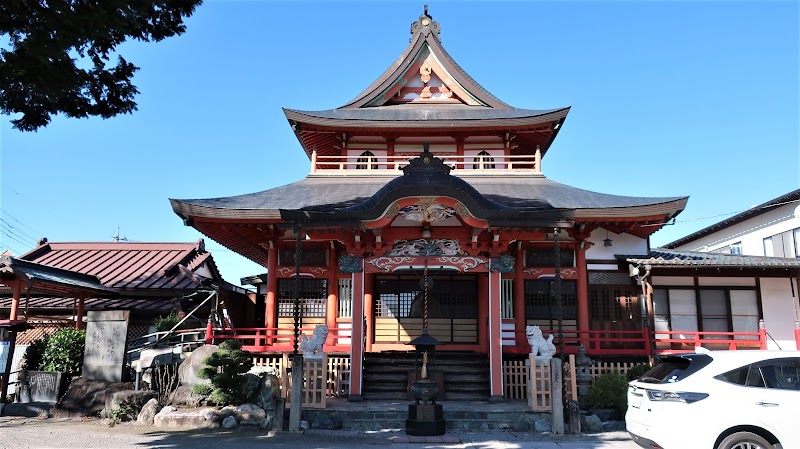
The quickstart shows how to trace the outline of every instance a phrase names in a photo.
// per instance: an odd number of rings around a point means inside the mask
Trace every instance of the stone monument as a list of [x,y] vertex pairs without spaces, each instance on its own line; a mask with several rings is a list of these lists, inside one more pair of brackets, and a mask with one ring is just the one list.
[[112,382],[121,382],[123,377],[123,369],[126,359],[128,332],[129,311],[89,311],[87,315],[88,319],[82,376],[88,380],[98,380]]

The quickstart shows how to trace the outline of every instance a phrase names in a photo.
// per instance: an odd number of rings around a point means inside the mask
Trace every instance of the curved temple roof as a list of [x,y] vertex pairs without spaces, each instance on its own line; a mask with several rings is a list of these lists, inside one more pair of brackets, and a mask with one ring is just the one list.
[[[322,177],[308,177],[298,182],[259,192],[236,196],[205,199],[170,199],[174,212],[183,217],[229,218],[277,220],[281,218],[280,210],[333,210],[354,206],[370,198],[396,177],[348,177],[344,178]],[[501,178],[464,176],[463,179],[485,198],[500,205],[516,208],[539,207],[544,202],[556,209],[575,209],[575,218],[587,217],[596,218],[617,218],[660,215],[674,216],[684,208],[688,197],[664,197],[652,198],[611,195],[581,189],[558,183],[542,177],[529,177]]]

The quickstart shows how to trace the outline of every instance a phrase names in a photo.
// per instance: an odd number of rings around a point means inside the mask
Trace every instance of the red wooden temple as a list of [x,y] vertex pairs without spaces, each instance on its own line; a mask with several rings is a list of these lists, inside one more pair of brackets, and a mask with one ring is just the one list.
[[[527,325],[540,325],[546,335],[562,325],[564,350],[573,353],[581,342],[591,355],[650,356],[655,348],[643,300],[647,295],[620,255],[648,256],[650,235],[685,209],[687,197],[648,198],[602,194],[561,184],[545,177],[542,164],[569,112],[569,107],[540,110],[515,108],[493,96],[462,69],[442,47],[439,37],[440,27],[426,11],[412,26],[411,43],[390,68],[354,99],[335,109],[318,111],[284,110],[310,165],[309,175],[297,182],[256,193],[212,199],[170,200],[174,211],[189,225],[225,246],[266,267],[264,316],[253,320],[262,326],[234,330],[252,352],[290,352],[293,348],[295,281],[299,264],[300,327],[307,334],[319,323],[330,327],[326,350],[351,356],[350,398],[362,396],[364,354],[410,349],[407,343],[421,334],[426,317],[429,333],[443,343],[437,350],[486,353],[491,375],[490,396],[502,397],[502,357],[530,351],[524,332]],[[421,301],[423,286],[420,281],[426,267],[431,280],[426,311]],[[760,348],[765,336],[755,331],[743,336]],[[719,343],[734,342],[732,334],[719,334]],[[560,305],[554,292],[560,286]]]

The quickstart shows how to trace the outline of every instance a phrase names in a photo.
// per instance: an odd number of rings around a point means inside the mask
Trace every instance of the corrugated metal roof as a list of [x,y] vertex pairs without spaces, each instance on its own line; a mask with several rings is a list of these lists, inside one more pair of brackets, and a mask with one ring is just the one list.
[[9,256],[0,256],[0,273],[4,277],[23,279],[37,283],[37,287],[60,292],[68,292],[69,294],[107,292],[114,292],[111,288],[102,285],[96,276],[56,267],[20,259]]
[[656,249],[652,251],[649,257],[645,258],[638,256],[620,256],[631,263],[662,267],[730,267],[753,268],[795,268],[800,270],[800,259],[796,259],[756,256],[732,255],[726,254]]
[[205,250],[202,239],[195,243],[146,243],[124,242],[46,242],[19,258],[40,264],[94,276],[105,286],[120,290],[143,289],[192,289],[201,287],[210,280],[192,272],[211,257]]
[[[142,297],[92,297],[84,299],[84,310],[133,310],[158,313],[168,312],[174,308],[176,299],[171,297],[159,297],[146,296]],[[33,312],[45,310],[49,312],[71,312],[75,304],[76,298],[72,297],[32,295],[29,299],[24,297],[21,301],[23,306],[27,300],[29,310]],[[10,309],[12,297],[0,297],[0,309]]]

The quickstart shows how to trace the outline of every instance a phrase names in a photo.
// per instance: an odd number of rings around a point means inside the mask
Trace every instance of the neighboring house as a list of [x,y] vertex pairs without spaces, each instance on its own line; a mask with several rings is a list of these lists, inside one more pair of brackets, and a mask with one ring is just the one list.
[[764,203],[667,244],[662,248],[691,251],[741,255],[794,258],[800,258],[800,188]]
[[[252,324],[248,320],[252,315],[252,302],[247,298],[246,291],[223,280],[210,252],[206,252],[202,238],[195,243],[74,242],[52,242],[42,239],[36,248],[18,257],[20,270],[32,266],[50,267],[96,278],[108,291],[78,296],[40,289],[35,278],[31,284],[22,283],[17,318],[26,320],[32,328],[18,335],[17,343],[23,345],[57,329],[66,326],[82,327],[86,310],[130,310],[129,338],[135,338],[154,331],[154,320],[173,311],[188,313],[212,292],[217,292],[220,301],[225,303],[232,321],[241,327]],[[0,289],[0,320],[12,314],[13,288],[5,287]],[[209,305],[186,322],[193,327],[204,327],[209,315]]]
[[773,349],[795,349],[798,343],[795,330],[800,316],[800,303],[798,299],[798,280],[800,276],[800,188],[667,244],[651,253],[650,258],[629,260],[653,267],[652,280],[655,290],[653,297],[656,329],[751,331],[756,330],[756,317],[762,317],[768,333],[768,346]]

